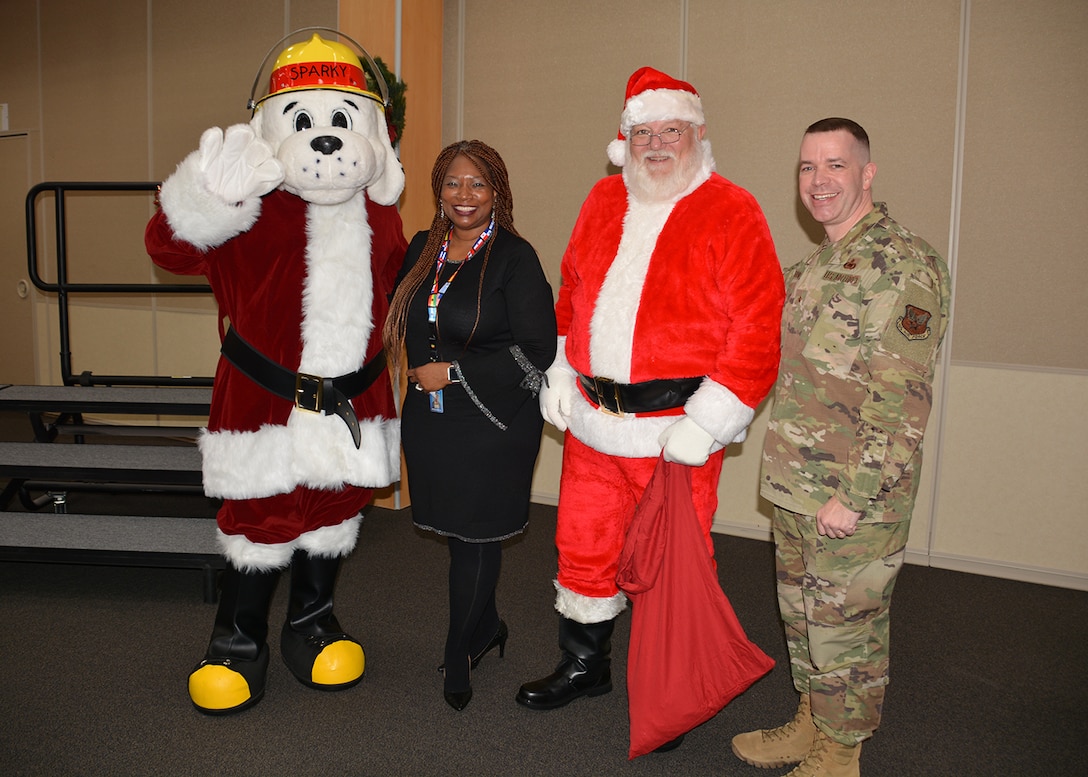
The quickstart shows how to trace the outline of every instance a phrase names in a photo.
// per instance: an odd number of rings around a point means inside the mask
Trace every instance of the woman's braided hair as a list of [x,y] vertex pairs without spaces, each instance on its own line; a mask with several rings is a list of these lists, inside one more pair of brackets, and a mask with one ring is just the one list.
[[[459,141],[444,148],[437,157],[432,172],[432,189],[438,206],[430,226],[426,243],[417,261],[401,281],[391,301],[389,314],[383,328],[383,339],[386,352],[392,364],[396,367],[404,347],[408,309],[411,301],[430,273],[450,228],[441,207],[441,192],[447,171],[456,157],[460,155],[468,159],[492,188],[495,222],[514,235],[518,235],[513,223],[513,201],[506,166],[496,150],[476,139]],[[475,328],[479,321],[483,282],[494,239],[494,235],[487,243],[480,275]]]

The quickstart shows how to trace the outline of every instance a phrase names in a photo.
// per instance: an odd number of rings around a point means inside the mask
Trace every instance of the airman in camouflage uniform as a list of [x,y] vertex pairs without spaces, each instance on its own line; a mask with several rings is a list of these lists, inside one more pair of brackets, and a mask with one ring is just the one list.
[[883,203],[873,203],[870,188],[875,169],[868,157],[868,139],[862,128],[849,120],[827,119],[810,126],[802,146],[800,184],[802,200],[827,231],[827,239],[805,260],[787,269],[781,363],[763,453],[760,494],[772,502],[779,604],[788,642],[794,686],[802,696],[797,716],[783,727],[737,735],[733,744],[736,755],[754,765],[766,767],[802,762],[790,775],[859,775],[860,743],[878,727],[888,673],[889,606],[895,579],[902,565],[921,464],[922,439],[931,407],[936,352],[946,327],[950,295],[948,267],[932,247],[894,221]]

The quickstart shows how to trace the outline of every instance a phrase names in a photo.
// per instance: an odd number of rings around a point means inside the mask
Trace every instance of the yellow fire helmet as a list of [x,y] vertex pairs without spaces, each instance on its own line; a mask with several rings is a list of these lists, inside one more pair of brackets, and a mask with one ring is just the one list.
[[307,42],[291,45],[281,52],[273,65],[268,93],[257,102],[254,108],[273,95],[286,92],[315,89],[330,89],[354,93],[374,100],[384,107],[383,97],[369,90],[359,57],[347,46],[338,42],[326,40],[315,33]]

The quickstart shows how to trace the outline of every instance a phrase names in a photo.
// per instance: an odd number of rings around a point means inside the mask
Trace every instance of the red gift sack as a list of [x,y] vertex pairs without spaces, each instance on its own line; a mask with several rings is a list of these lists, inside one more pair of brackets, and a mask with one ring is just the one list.
[[633,602],[627,671],[630,729],[629,760],[648,753],[710,719],[774,666],[774,661],[748,639],[722,589],[691,500],[691,468],[660,459],[637,509],[621,555],[617,583]]

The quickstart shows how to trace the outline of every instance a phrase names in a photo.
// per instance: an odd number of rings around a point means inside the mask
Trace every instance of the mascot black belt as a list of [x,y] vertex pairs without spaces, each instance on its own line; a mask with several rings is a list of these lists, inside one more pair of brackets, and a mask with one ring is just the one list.
[[362,393],[382,374],[386,366],[385,351],[381,350],[359,370],[333,378],[318,376],[292,371],[268,358],[240,336],[233,328],[228,328],[220,351],[228,361],[255,383],[277,396],[292,401],[300,410],[339,416],[350,429],[356,449],[362,444],[359,423],[350,400]]

